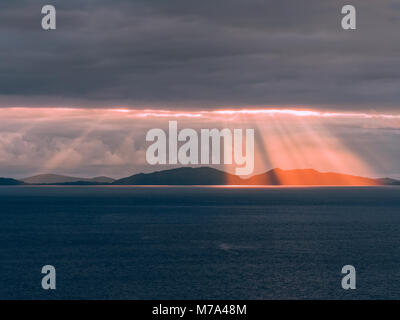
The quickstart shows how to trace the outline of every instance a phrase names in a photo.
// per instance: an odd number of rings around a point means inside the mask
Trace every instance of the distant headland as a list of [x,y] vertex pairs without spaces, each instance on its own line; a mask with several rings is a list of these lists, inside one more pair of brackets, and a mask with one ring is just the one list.
[[248,178],[244,178],[210,167],[183,167],[173,169],[158,171],[151,173],[141,173],[117,180],[107,177],[83,178],[52,174],[45,174],[24,178],[19,180],[10,178],[0,178],[0,185],[111,185],[220,185],[246,185],[255,186],[260,185],[317,186],[369,186],[400,185],[400,181],[389,178],[376,179],[331,172],[320,172],[313,169],[306,169],[284,170],[277,168],[268,171]]

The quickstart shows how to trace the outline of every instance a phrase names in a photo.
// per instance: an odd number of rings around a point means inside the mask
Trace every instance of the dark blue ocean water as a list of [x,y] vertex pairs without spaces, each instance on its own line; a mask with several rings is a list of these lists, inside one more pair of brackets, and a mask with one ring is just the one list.
[[[288,299],[400,299],[400,187],[336,188],[260,188],[250,189],[191,187],[0,187],[0,299]],[[46,291],[41,288],[41,267],[47,264],[55,265],[57,272],[57,291]],[[357,289],[345,291],[341,287],[341,267],[347,264],[355,265],[357,272]]]

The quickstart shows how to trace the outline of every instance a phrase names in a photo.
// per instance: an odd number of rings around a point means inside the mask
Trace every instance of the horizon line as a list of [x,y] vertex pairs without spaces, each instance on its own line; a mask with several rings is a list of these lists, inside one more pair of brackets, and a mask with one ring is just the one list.
[[0,178],[5,179],[12,179],[21,182],[30,178],[38,177],[47,175],[51,175],[70,178],[83,179],[83,180],[77,180],[72,182],[86,182],[85,180],[89,180],[99,178],[106,178],[114,180],[112,183],[116,181],[128,178],[133,176],[142,174],[145,175],[168,171],[184,169],[210,169],[239,178],[239,179],[244,180],[250,179],[257,176],[269,173],[272,171],[278,171],[278,170],[286,172],[297,171],[313,171],[320,174],[335,174],[345,176],[349,176],[359,178],[374,180],[390,179],[396,181],[400,181],[399,179],[390,177],[389,176],[374,178],[370,177],[338,172],[334,171],[321,171],[311,168],[284,169],[277,167],[264,171],[250,175],[246,176],[242,176],[231,173],[224,170],[218,169],[211,166],[199,166],[195,167],[191,166],[182,166],[180,167],[172,168],[160,170],[156,170],[151,172],[142,172],[134,173],[130,175],[119,178],[110,177],[105,175],[97,175],[93,177],[85,177],[65,174],[53,173],[46,173],[36,174],[22,178],[14,178],[6,176],[0,176]]
[[103,107],[92,107],[88,108],[82,107],[77,107],[47,106],[45,107],[0,107],[0,112],[10,110],[33,112],[43,112],[51,110],[53,112],[82,112],[87,113],[95,111],[130,114],[130,116],[141,118],[197,118],[205,118],[208,116],[215,116],[226,115],[233,116],[237,115],[258,116],[285,116],[306,117],[329,118],[347,118],[370,119],[400,119],[400,113],[371,111],[369,112],[356,112],[334,111],[334,109],[324,111],[314,107],[301,106],[285,107],[274,106],[268,107],[229,108],[199,109],[197,111],[183,108],[175,111],[159,108],[135,108],[127,106]]

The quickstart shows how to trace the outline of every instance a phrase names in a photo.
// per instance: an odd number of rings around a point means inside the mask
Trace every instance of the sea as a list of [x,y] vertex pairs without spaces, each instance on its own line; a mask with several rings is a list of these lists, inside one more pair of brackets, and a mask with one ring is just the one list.
[[[0,299],[261,299],[400,299],[400,187],[246,187],[66,186],[2,186],[0,190]],[[56,271],[56,290],[44,290],[41,284],[43,276],[42,267],[46,265],[53,265]],[[343,290],[342,285],[342,268],[346,265],[354,266],[356,273],[356,289]]]

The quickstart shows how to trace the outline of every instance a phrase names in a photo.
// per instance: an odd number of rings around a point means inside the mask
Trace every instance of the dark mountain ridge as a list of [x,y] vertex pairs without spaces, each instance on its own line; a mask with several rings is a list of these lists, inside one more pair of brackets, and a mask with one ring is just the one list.
[[15,180],[16,179],[6,178],[0,178],[0,185],[20,185],[25,184],[21,181]]
[[400,184],[400,181],[386,178],[382,179],[375,179],[331,172],[321,172],[311,169],[282,170],[278,168],[270,170],[262,174],[255,175],[249,178],[244,178],[209,167],[201,167],[197,168],[187,167],[159,171],[151,173],[142,173],[114,181],[112,185],[305,185],[312,186],[310,185],[355,186],[364,186],[391,185]]
[[[154,173],[143,173],[132,175],[132,176],[117,180],[112,183],[114,185],[224,185],[231,181],[240,184],[242,179],[237,176],[209,167],[201,167],[197,168],[187,167],[173,169],[153,172]],[[234,184],[233,182],[228,184]]]
[[284,170],[277,168],[268,171],[248,178],[244,178],[210,167],[182,167],[173,169],[158,171],[150,173],[143,173],[135,174],[131,176],[116,180],[106,177],[99,177],[90,179],[86,178],[84,179],[51,174],[34,176],[21,181],[9,178],[0,178],[0,185],[139,185],[244,185],[248,185],[252,186],[263,185],[316,186],[369,186],[392,185],[400,185],[400,181],[395,179],[387,178],[375,179],[331,172],[320,172],[313,169],[304,169]]
[[106,184],[110,183],[114,181],[114,179],[107,177],[102,176],[93,178],[87,178],[67,176],[55,174],[40,174],[34,176],[21,179],[24,182],[28,184],[73,184],[77,183],[82,184],[86,183],[87,184],[101,184],[105,183]]

